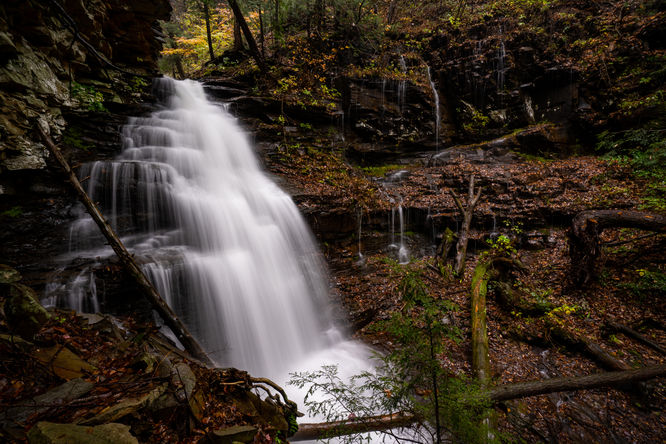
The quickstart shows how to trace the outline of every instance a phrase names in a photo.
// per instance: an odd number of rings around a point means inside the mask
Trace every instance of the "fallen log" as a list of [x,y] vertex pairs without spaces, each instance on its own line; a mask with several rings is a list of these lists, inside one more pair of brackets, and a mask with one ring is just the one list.
[[[616,371],[576,377],[555,378],[546,380],[529,381],[503,385],[494,387],[487,391],[488,398],[494,403],[533,396],[566,391],[590,390],[605,387],[614,387],[647,380],[666,375],[666,364],[632,370]],[[322,423],[308,423],[299,425],[299,431],[293,436],[288,439],[291,441],[298,441],[331,438],[338,436],[376,431],[380,431],[409,426],[417,422],[418,418],[410,413],[399,413],[395,414],[362,418],[357,418],[353,420]]]
[[619,386],[635,382],[643,381],[666,375],[666,364],[632,370],[617,371],[577,377],[557,378],[539,381],[533,381],[503,385],[492,388],[489,392],[489,397],[493,402],[497,402],[556,392],[595,389],[595,388]]
[[299,424],[299,429],[294,435],[289,438],[289,442],[332,438],[340,436],[370,432],[375,432],[409,426],[417,421],[417,417],[411,414],[404,414],[398,413],[396,414],[357,418],[350,420],[321,423],[309,423]]
[[95,204],[82,187],[77,177],[58,148],[38,122],[38,130],[49,151],[55,158],[66,174],[70,183],[78,195],[80,200],[85,206],[87,211],[95,222],[120,260],[125,270],[133,279],[166,324],[173,332],[191,356],[201,361],[205,364],[212,366],[212,362],[199,344],[189,332],[185,326],[159,294],[140,268]]
[[659,352],[659,353],[666,356],[666,350],[658,344],[648,338],[637,331],[625,325],[610,320],[606,322],[609,329],[622,333],[637,340]]
[[555,324],[550,326],[550,332],[554,338],[563,343],[580,350],[600,364],[610,370],[628,370],[631,368],[628,364],[613,356],[600,345],[583,336],[572,333],[566,329],[559,325]]
[[486,298],[487,292],[488,272],[491,262],[486,258],[482,258],[477,265],[474,271],[471,287],[471,313],[472,347],[472,370],[475,376],[484,384],[488,381],[490,373],[489,352],[486,317]]
[[579,213],[574,217],[570,234],[570,253],[572,269],[572,273],[577,284],[587,284],[593,276],[596,259],[601,255],[601,245],[598,237],[604,229],[613,227],[620,228],[634,228],[656,232],[666,232],[666,216],[654,213],[619,210],[592,210]]

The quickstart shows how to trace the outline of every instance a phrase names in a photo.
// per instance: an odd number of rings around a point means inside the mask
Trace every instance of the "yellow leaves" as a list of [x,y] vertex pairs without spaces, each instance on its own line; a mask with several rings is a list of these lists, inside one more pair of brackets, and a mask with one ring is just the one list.
[[180,45],[194,45],[205,44],[206,40],[205,36],[198,36],[196,37],[190,38],[182,37],[178,37],[176,38],[176,42]]

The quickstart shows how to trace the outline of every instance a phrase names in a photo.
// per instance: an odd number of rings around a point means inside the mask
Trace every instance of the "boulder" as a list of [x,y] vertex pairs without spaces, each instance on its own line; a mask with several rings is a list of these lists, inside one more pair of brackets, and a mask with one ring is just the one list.
[[63,379],[68,380],[81,377],[87,374],[94,372],[96,368],[85,361],[66,347],[61,345],[57,345],[49,348],[39,348],[33,352],[33,357],[47,366],[52,370],[54,374]]
[[12,268],[4,264],[0,264],[0,285],[7,284],[11,284],[16,283],[21,280],[21,276],[19,272]]
[[254,442],[254,438],[258,431],[255,427],[249,426],[235,426],[213,431],[207,435],[209,443],[218,444],[248,443]]
[[7,299],[4,305],[4,311],[9,327],[20,336],[26,339],[31,339],[42,327],[45,322],[50,318],[50,314],[42,307],[38,300],[37,296],[32,289],[22,284],[15,283],[10,286]]
[[28,434],[28,443],[34,444],[138,444],[138,440],[130,434],[130,427],[126,425],[114,423],[105,424],[94,427],[81,426],[73,424],[60,424],[48,422],[40,422],[31,428]]

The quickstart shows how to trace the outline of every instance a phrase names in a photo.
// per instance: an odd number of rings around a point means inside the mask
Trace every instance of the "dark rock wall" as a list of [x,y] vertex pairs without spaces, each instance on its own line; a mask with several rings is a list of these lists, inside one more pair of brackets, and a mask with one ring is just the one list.
[[[67,126],[62,111],[70,108],[99,106],[102,100],[119,103],[130,102],[143,82],[120,76],[118,72],[111,70],[76,39],[69,20],[73,22],[81,35],[102,55],[114,64],[129,71],[149,75],[157,74],[156,62],[161,46],[157,19],[168,19],[171,9],[167,0],[148,2],[126,2],[114,0],[66,0],[61,4],[69,19],[49,1],[40,2],[32,0],[23,2],[4,2],[0,8],[0,187],[5,188],[2,172],[9,170],[44,169],[47,155],[34,130],[35,121],[40,120],[46,122],[56,138]],[[72,86],[72,81],[85,86],[77,91]]]
[[[36,125],[39,120],[48,125],[51,135],[60,145],[74,168],[81,162],[112,158],[122,148],[118,129],[126,122],[127,116],[145,114],[148,110],[141,105],[150,89],[150,80],[124,75],[106,66],[78,41],[67,24],[67,18],[56,9],[51,1],[6,1],[0,4],[0,227],[0,259],[20,269],[29,285],[41,290],[54,270],[54,258],[68,249],[68,229],[76,199],[36,133]],[[101,54],[113,64],[127,71],[150,76],[157,74],[157,60],[161,46],[158,19],[168,19],[171,9],[168,0],[145,2],[128,2],[117,0],[61,0],[60,4],[75,24],[80,34]]]

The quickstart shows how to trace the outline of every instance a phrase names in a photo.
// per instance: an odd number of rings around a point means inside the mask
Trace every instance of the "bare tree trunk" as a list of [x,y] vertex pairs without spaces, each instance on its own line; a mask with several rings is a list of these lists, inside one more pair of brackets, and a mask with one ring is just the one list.
[[212,39],[210,23],[210,17],[209,8],[207,0],[202,0],[204,16],[206,25],[206,29],[208,46],[210,58],[211,62],[215,57],[212,43]]
[[394,23],[395,19],[396,10],[397,4],[397,0],[391,0],[390,4],[389,5],[387,14],[386,21],[388,25],[392,25]]
[[50,152],[51,152],[66,174],[72,186],[78,194],[79,198],[119,258],[124,268],[133,279],[150,302],[154,309],[158,312],[165,323],[173,332],[185,348],[193,357],[210,366],[214,365],[202,348],[172,310],[161,297],[134,260],[133,256],[129,253],[97,207],[84,190],[75,174],[60,151],[42,127],[38,124],[37,126],[41,136]]
[[601,255],[601,246],[599,240],[600,233],[606,228],[614,227],[635,228],[656,232],[666,232],[666,216],[654,213],[619,210],[592,210],[579,213],[573,220],[570,236],[570,253],[572,269],[572,273],[577,284],[586,284],[593,278],[596,259]]
[[265,35],[264,30],[263,15],[261,6],[259,6],[258,13],[259,22],[260,28],[260,36],[259,41],[260,39],[261,55],[263,59],[265,56]]
[[452,189],[448,190],[454,200],[456,205],[463,216],[463,223],[460,230],[456,247],[456,255],[454,268],[454,272],[459,275],[463,272],[465,263],[468,240],[468,235],[474,210],[479,200],[482,190],[480,186],[475,195],[474,175],[470,176],[467,202],[467,206],[464,208],[462,201]]
[[238,20],[234,18],[233,37],[234,37],[233,42],[233,51],[236,52],[240,51],[243,49],[243,45],[242,34],[239,22]]
[[262,72],[266,72],[266,66],[253,36],[236,0],[228,0],[228,2],[233,11],[236,20],[239,24],[242,30],[252,56]]

